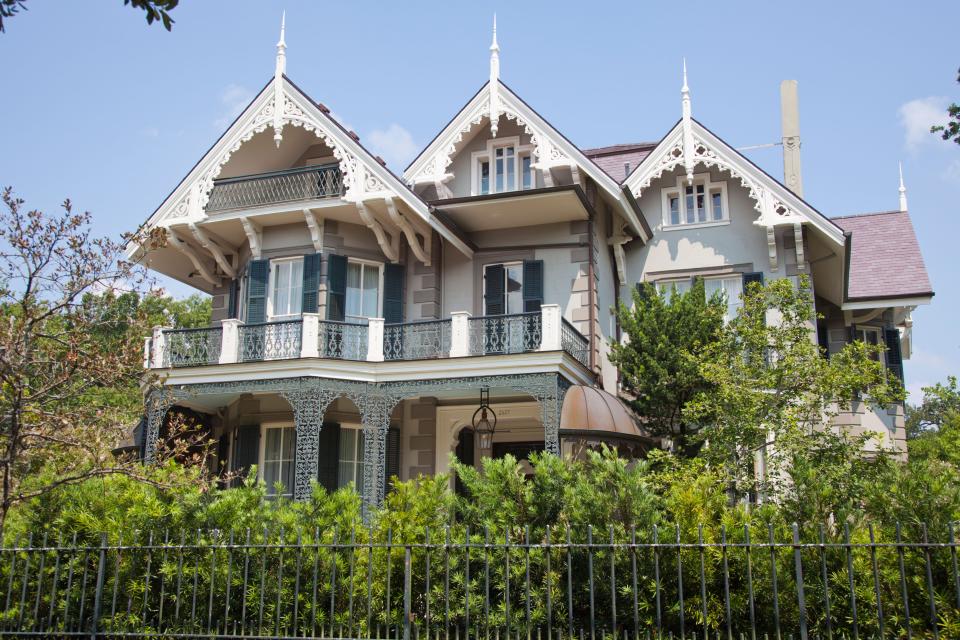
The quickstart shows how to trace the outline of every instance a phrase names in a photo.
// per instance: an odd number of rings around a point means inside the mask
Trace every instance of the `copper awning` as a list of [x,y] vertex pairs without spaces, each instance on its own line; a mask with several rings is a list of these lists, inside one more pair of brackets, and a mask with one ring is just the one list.
[[560,435],[587,435],[600,438],[604,436],[614,439],[640,439],[650,442],[651,438],[640,429],[636,420],[621,400],[607,392],[590,386],[576,385],[569,388],[565,396],[562,408],[560,422]]

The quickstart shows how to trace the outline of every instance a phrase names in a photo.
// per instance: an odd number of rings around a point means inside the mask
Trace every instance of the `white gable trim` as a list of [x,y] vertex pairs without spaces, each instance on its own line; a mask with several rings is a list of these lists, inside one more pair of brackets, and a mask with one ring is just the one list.
[[428,205],[374,158],[337,123],[285,77],[281,77],[279,86],[277,79],[271,80],[147,221],[146,227],[198,222],[205,219],[204,208],[208,202],[214,181],[235,152],[256,134],[270,127],[274,128],[275,137],[282,137],[282,130],[287,125],[300,127],[312,132],[331,149],[340,166],[346,188],[345,200],[361,204],[365,201],[398,198],[425,223],[434,229],[466,255],[472,255],[472,250],[432,215]]
[[781,225],[809,224],[840,246],[844,245],[843,231],[832,222],[779,182],[764,172],[698,122],[691,119],[690,132],[685,132],[682,121],[671,130],[656,147],[631,173],[623,183],[637,199],[657,179],[678,167],[683,167],[690,172],[695,165],[719,168],[740,181],[755,202],[755,209],[760,214],[754,224],[771,229]]
[[530,135],[536,161],[534,166],[544,172],[553,167],[575,167],[590,177],[614,200],[620,205],[620,213],[627,221],[633,232],[648,240],[637,216],[617,182],[603,171],[499,80],[484,85],[481,89],[410,165],[402,175],[408,184],[444,183],[453,177],[448,171],[457,150],[457,146],[471,130],[485,120],[490,121],[503,116],[514,121]]

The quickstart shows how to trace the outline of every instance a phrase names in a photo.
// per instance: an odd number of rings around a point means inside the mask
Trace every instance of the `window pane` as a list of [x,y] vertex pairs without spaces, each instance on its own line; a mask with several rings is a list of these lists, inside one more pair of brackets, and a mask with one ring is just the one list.
[[289,305],[287,313],[291,315],[296,315],[301,313],[302,301],[303,268],[303,260],[297,260],[290,263],[290,282]]
[[368,265],[363,265],[363,285],[362,314],[368,317],[377,317],[379,280],[379,268]]
[[275,263],[273,291],[274,295],[273,304],[273,315],[284,315],[287,313],[289,301],[290,263],[286,262]]
[[340,430],[339,441],[338,487],[343,487],[355,480],[356,442],[357,430],[344,428]]
[[693,223],[695,219],[693,190],[692,187],[685,187],[685,198],[686,220],[687,223]]
[[512,146],[505,148],[506,162],[507,166],[506,169],[506,182],[505,180],[506,190],[512,190],[516,188],[514,148]]
[[362,315],[361,284],[361,277],[362,265],[348,262],[347,268],[346,289],[346,315],[351,316],[358,317]]
[[669,197],[670,215],[671,224],[680,224],[681,221],[680,216],[680,202],[679,197],[674,195]]
[[727,278],[722,281],[726,295],[727,301],[727,321],[731,320],[738,314],[742,304],[741,296],[742,294],[742,277],[738,276],[733,278]]
[[497,149],[497,158],[495,162],[495,191],[499,193],[504,191],[504,161],[501,156],[502,154],[502,149]]
[[522,283],[522,265],[515,264],[505,266],[506,282],[506,299],[507,307],[506,312],[510,314],[523,312]]
[[722,220],[724,216],[723,210],[721,193],[718,189],[711,193],[712,205],[712,210],[713,220]]
[[532,186],[532,176],[531,157],[528,155],[522,157],[522,189],[530,189]]
[[489,161],[482,161],[480,164],[480,194],[488,194],[490,187],[490,165]]
[[[697,220],[700,222],[706,222],[706,212],[705,197],[702,193],[698,193],[696,197],[697,211]],[[698,191],[702,191],[702,186],[698,186]]]

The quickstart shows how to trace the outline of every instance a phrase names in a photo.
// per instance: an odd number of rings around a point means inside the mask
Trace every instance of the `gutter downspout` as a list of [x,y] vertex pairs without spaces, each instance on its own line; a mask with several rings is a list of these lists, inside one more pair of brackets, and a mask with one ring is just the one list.
[[596,311],[597,297],[595,275],[595,257],[594,253],[595,231],[595,208],[591,207],[590,216],[588,220],[588,289],[589,321],[590,325],[589,338],[590,356],[589,361],[591,371],[596,379],[598,379],[596,356],[597,347],[596,326]]

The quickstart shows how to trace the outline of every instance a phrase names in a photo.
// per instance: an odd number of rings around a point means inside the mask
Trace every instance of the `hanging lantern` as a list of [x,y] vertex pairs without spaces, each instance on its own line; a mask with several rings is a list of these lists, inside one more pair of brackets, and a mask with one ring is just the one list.
[[492,447],[492,442],[497,420],[495,412],[489,407],[489,388],[485,387],[481,389],[480,407],[475,412],[472,419],[472,424],[474,429],[478,436],[479,442],[479,448],[482,450],[490,450]]

